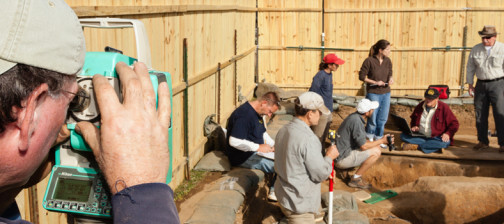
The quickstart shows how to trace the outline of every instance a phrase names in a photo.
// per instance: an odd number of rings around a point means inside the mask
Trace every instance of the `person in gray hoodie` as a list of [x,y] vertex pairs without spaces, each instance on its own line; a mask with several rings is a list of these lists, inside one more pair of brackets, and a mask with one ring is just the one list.
[[320,183],[330,177],[332,170],[332,161],[340,155],[335,145],[327,147],[325,157],[319,152],[322,146],[319,139],[309,127],[315,125],[319,122],[320,116],[330,114],[329,110],[324,104],[322,97],[314,92],[307,92],[300,95],[295,101],[295,117],[291,122],[280,129],[275,140],[275,170],[277,174],[277,178],[275,183],[276,195],[282,211],[286,216],[289,223],[315,223],[315,214],[319,210],[321,198]]

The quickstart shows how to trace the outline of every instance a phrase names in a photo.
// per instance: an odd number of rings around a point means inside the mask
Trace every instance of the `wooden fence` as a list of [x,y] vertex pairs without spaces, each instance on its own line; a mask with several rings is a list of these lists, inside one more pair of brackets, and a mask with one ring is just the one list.
[[[251,98],[254,87],[255,51],[255,1],[230,0],[226,1],[216,0],[182,1],[136,1],[102,0],[97,1],[67,0],[68,4],[74,9],[80,18],[97,17],[109,17],[138,19],[144,23],[148,33],[152,57],[152,67],[157,70],[171,72],[173,87],[173,178],[170,185],[174,190],[185,179],[188,169],[192,169],[203,155],[206,138],[203,134],[203,122],[207,115],[217,114],[217,121],[224,125],[227,117],[241,103]],[[106,45],[123,51],[125,55],[136,56],[133,30],[129,28],[108,30],[104,29],[84,28],[87,51],[102,51]],[[23,217],[37,223],[67,223],[65,214],[45,211],[41,205],[47,184],[47,180],[28,190],[18,197]],[[187,52],[186,62],[187,78],[184,78],[184,44]]]
[[[504,1],[482,0],[425,0],[389,0],[385,1],[345,0],[324,1],[320,0],[194,0],[190,1],[170,0],[137,1],[133,0],[67,0],[79,17],[111,17],[139,19],[145,24],[150,42],[153,68],[171,73],[173,84],[173,179],[170,185],[176,189],[202,156],[206,139],[203,135],[203,122],[206,116],[216,113],[218,122],[224,126],[228,116],[239,104],[250,98],[256,80],[270,82],[286,89],[308,89],[323,54],[335,53],[347,61],[334,75],[335,91],[351,95],[362,94],[362,84],[357,77],[360,66],[367,56],[370,46],[380,39],[388,39],[392,44],[392,60],[396,83],[391,87],[394,95],[414,94],[419,96],[428,84],[447,84],[456,91],[465,83],[464,64],[469,51],[452,50],[432,50],[437,47],[471,47],[481,41],[477,33],[485,24],[494,24],[501,33],[504,27],[501,17],[504,10]],[[41,205],[47,182],[43,182],[36,186],[24,191],[18,198],[23,217],[36,223],[67,223],[65,214],[45,211]],[[129,29],[105,30],[85,28],[87,51],[102,51],[104,46],[110,46],[124,51],[125,55],[135,55],[133,31]],[[324,51],[309,48],[321,47],[322,27],[325,34]],[[255,28],[256,18],[258,25],[258,45],[255,44]],[[188,54],[185,60],[184,51]]]
[[[334,74],[334,91],[354,95],[363,95],[362,82],[358,80],[358,72],[372,45],[380,39],[386,39],[391,42],[394,79],[396,83],[392,87],[392,95],[423,95],[423,90],[430,84],[448,84],[454,96],[459,95],[461,87],[467,88],[465,81],[465,64],[470,50],[458,50],[457,47],[471,47],[482,41],[477,33],[485,25],[495,25],[498,31],[504,31],[504,23],[501,18],[504,7],[504,1],[480,0],[428,0],[424,1],[416,0],[407,1],[401,0],[377,1],[356,0],[352,1],[342,0],[295,1],[265,0],[259,2],[259,80],[274,83],[286,89],[308,89],[321,61],[321,49],[308,49],[322,46],[322,33],[325,33],[324,48],[339,48],[344,50],[325,50],[323,54],[334,53],[347,61]],[[450,46],[449,50],[435,49]]]

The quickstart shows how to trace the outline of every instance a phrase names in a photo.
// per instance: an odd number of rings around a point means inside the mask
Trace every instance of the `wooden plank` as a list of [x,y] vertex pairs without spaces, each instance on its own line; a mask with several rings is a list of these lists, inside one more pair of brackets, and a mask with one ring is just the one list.
[[[277,50],[300,51],[321,51],[321,49],[309,49],[310,47],[315,48],[321,48],[321,46],[300,46],[303,48],[292,48],[295,47],[301,47],[299,46],[259,46],[258,50]],[[436,50],[438,49],[431,49],[434,47],[441,48],[446,48],[448,45],[432,45],[434,46],[418,47],[398,47],[392,46],[392,51],[432,51],[430,52],[439,51],[437,52],[443,51],[447,51],[443,49]],[[371,43],[369,47],[344,48],[337,46],[325,46],[325,51],[338,52],[348,51],[357,52],[369,52],[370,48],[374,43]],[[451,45],[450,51],[454,51],[458,52],[465,51],[470,51],[470,49],[455,49],[458,47],[463,47],[461,46],[455,46]],[[335,48],[350,49],[352,50],[334,50]]]
[[72,7],[78,17],[92,17],[113,16],[136,15],[143,15],[177,13],[190,13],[213,12],[217,13],[226,11],[247,12],[254,12],[258,9],[251,7],[247,7],[231,5],[155,5],[153,6],[78,6]]
[[[188,84],[188,86],[191,86],[201,81],[202,80],[207,78],[215,74],[218,70],[218,66],[216,65],[214,66],[213,66],[209,69],[189,79]],[[233,62],[238,60],[254,52],[255,48],[255,46],[247,51],[242,53],[242,54],[235,56],[234,56],[230,59],[221,63],[220,68],[222,69],[227,67],[231,65]]]
[[471,11],[480,12],[478,11],[490,12],[488,11],[495,12],[500,12],[504,11],[504,7],[484,7],[462,8],[445,8],[441,7],[439,8],[434,8],[367,8],[363,8],[359,9],[343,8],[326,9],[325,12],[328,13],[378,13],[376,12],[383,13],[390,13],[413,12],[452,12]]
[[257,11],[260,12],[320,12],[323,10],[319,8],[257,8]]

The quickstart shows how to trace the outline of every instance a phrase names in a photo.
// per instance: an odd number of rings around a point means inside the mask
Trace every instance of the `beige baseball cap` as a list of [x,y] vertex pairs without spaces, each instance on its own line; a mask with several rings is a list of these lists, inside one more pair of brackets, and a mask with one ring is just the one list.
[[331,114],[328,108],[326,107],[322,98],[320,95],[314,92],[309,91],[302,94],[298,97],[300,102],[300,104],[304,109],[313,110],[319,110],[325,115]]
[[0,7],[0,21],[2,21],[2,26],[0,26],[0,75],[13,67],[18,63],[24,64],[59,72],[65,74],[75,74],[79,72],[83,66],[85,54],[85,41],[82,28],[74,11],[62,0],[10,0],[6,1],[2,1],[2,7]]

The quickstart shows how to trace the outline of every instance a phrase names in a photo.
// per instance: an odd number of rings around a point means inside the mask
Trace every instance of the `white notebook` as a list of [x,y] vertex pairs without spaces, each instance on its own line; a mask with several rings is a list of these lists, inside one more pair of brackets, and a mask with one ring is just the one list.
[[262,152],[257,152],[257,156],[258,154],[259,156],[264,157],[269,159],[274,160],[274,157],[275,153],[273,152],[264,153]]

